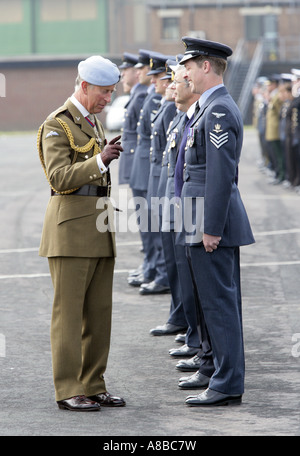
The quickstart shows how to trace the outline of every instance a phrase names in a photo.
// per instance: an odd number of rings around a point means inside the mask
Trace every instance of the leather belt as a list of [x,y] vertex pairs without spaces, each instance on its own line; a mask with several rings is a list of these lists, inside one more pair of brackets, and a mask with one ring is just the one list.
[[[67,195],[89,196],[94,196],[103,197],[110,196],[110,186],[102,186],[90,185],[86,184],[88,185],[83,185],[82,187],[75,191]],[[57,193],[52,190],[51,191],[51,195],[54,196],[64,196],[59,193]]]

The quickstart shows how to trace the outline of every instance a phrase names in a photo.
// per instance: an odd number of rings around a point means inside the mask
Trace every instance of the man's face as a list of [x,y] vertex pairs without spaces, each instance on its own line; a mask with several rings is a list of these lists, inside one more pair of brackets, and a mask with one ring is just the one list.
[[153,83],[155,87],[155,92],[161,95],[163,95],[165,94],[166,86],[166,80],[164,80],[160,79],[166,75],[166,74],[167,73],[163,72],[158,74],[153,74],[151,78],[151,83]]
[[165,99],[168,101],[174,101],[174,95],[173,84],[169,82],[171,81],[168,79],[169,80],[165,80],[166,85],[165,94]]
[[137,71],[135,68],[131,67],[127,68],[124,68],[122,72],[121,81],[123,85],[123,89],[124,93],[129,93],[132,87],[136,84],[138,79],[137,76]]
[[146,74],[150,71],[149,66],[144,66],[142,67],[137,69],[138,76],[139,82],[140,84],[149,85],[151,78],[151,77]]
[[97,86],[86,84],[86,86],[83,86],[86,98],[86,103],[85,108],[92,114],[96,114],[102,112],[106,105],[110,103],[112,94],[115,90],[115,84],[113,85],[103,87],[101,86]]
[[189,59],[184,65],[186,70],[185,79],[189,82],[191,90],[193,93],[197,93],[202,94],[203,92],[203,77],[204,75],[203,68],[198,66],[196,62],[192,59]]
[[173,83],[175,103],[177,104],[181,104],[185,103],[188,97],[190,97],[191,93],[191,88],[189,84],[185,78],[184,79],[185,71],[180,71],[180,73],[176,73],[175,76]]

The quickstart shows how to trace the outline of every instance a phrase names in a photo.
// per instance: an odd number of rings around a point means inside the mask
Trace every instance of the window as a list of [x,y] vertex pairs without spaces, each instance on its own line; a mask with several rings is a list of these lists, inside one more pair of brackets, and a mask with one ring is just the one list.
[[167,40],[178,41],[180,34],[180,21],[183,14],[183,10],[179,8],[177,9],[175,8],[167,9],[162,8],[158,10],[157,14],[161,21],[161,25],[162,29],[161,32],[161,36],[163,40]]
[[180,26],[178,17],[164,17],[166,18],[162,18],[162,39],[169,40],[178,40],[180,28],[178,27]]
[[245,16],[245,25],[246,39],[249,41],[257,41],[263,38],[264,42],[264,51],[266,56],[271,60],[276,60],[278,52],[278,16],[270,14],[271,15],[253,15]]
[[251,16],[246,16],[245,19],[245,29],[246,39],[249,41],[257,41],[262,35],[262,20],[263,16],[255,15]]

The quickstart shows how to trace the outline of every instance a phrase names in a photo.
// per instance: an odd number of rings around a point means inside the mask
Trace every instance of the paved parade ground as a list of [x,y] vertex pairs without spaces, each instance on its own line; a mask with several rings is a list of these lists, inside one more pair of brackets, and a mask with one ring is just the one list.
[[131,197],[129,187],[117,185],[117,162],[112,163],[113,197],[121,210],[117,238],[117,255],[114,283],[113,324],[110,356],[105,378],[108,391],[125,398],[127,406],[119,409],[103,408],[99,413],[77,413],[59,410],[55,402],[51,368],[50,325],[53,292],[46,259],[37,256],[44,214],[49,196],[49,188],[39,162],[35,134],[0,134],[1,165],[0,170],[0,391],[0,436],[98,436],[103,449],[106,442],[114,442],[113,437],[122,436],[122,442],[129,438],[143,436],[172,438],[174,450],[180,449],[179,441],[192,442],[194,436],[300,436],[300,209],[300,194],[281,185],[271,185],[257,165],[260,155],[256,132],[250,128],[246,130],[240,170],[240,189],[252,226],[256,240],[255,244],[241,249],[242,290],[246,363],[246,382],[242,405],[233,407],[190,408],[185,405],[185,398],[194,392],[180,390],[177,385],[180,377],[186,375],[176,369],[177,359],[169,356],[169,349],[177,347],[174,336],[154,337],[149,335],[150,329],[167,321],[171,295],[140,296],[137,289],[127,285],[128,272],[142,264],[140,237],[125,220],[133,220],[133,214],[126,203]]

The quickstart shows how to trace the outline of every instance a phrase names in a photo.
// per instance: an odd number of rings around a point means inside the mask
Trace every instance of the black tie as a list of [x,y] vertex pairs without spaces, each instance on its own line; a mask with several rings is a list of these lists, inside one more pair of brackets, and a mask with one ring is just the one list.
[[195,118],[200,110],[200,108],[199,101],[197,101],[195,107],[194,116]]

